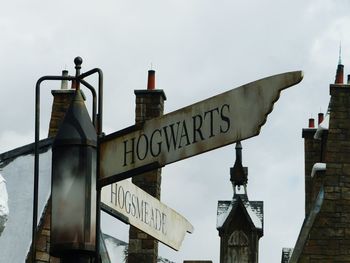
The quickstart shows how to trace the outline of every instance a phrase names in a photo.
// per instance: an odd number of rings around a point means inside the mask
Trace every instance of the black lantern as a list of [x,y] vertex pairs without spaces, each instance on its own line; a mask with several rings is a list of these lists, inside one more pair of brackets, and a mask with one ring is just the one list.
[[94,255],[96,242],[96,164],[97,158],[96,154],[97,140],[96,132],[85,106],[82,94],[78,86],[74,97],[53,143],[52,150],[52,196],[51,234],[50,253],[54,256],[64,258],[68,257],[72,258],[79,254],[83,254],[89,257]]

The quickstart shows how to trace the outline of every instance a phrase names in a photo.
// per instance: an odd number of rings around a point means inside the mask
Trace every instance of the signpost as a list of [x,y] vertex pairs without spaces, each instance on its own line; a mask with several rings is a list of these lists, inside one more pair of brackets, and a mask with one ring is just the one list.
[[267,115],[273,110],[273,105],[278,99],[281,91],[300,82],[303,76],[302,71],[295,71],[272,76],[247,84],[162,116],[146,121],[140,126],[133,126],[107,136],[101,139],[100,146],[100,171],[99,184],[102,186],[125,179],[140,173],[164,166],[168,164],[233,143],[258,135],[262,126],[266,121]]
[[163,243],[178,251],[180,247],[186,232],[193,233],[193,226],[182,216],[175,211],[127,180],[122,181],[106,186],[102,188],[101,197],[101,207],[104,211],[133,226],[145,232]]

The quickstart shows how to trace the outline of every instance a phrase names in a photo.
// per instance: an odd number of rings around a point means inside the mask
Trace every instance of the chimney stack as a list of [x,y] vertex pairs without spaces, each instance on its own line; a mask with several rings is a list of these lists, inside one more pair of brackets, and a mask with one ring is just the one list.
[[[48,137],[55,137],[58,131],[59,127],[62,122],[65,115],[72,99],[74,97],[75,91],[74,89],[69,89],[68,86],[68,81],[64,80],[62,80],[60,89],[50,91],[54,97],[53,101],[50,121],[49,126]],[[62,76],[68,76],[68,72],[67,70],[63,70],[62,72]]]

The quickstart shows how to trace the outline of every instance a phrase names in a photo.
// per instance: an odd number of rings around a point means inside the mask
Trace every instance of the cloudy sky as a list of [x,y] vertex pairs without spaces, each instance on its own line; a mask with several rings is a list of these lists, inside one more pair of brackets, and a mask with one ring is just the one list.
[[[302,128],[306,127],[308,118],[317,116],[318,111],[325,112],[329,101],[329,84],[334,82],[340,42],[342,46],[342,60],[348,73],[350,42],[349,28],[350,24],[350,4],[348,0],[272,1],[193,0],[105,1],[34,1],[13,0],[3,4],[0,11],[0,72],[0,110],[2,118],[0,133],[0,152],[34,141],[34,89],[37,79],[44,75],[59,75],[63,69],[68,69],[73,75],[73,58],[78,55],[84,58],[82,71],[97,67],[103,69],[105,87],[104,110],[104,131],[108,133],[119,130],[134,123],[134,90],[146,88],[147,70],[152,66],[156,70],[157,88],[164,90],[168,99],[165,105],[166,113],[260,78],[292,70],[303,70],[305,75],[301,84],[284,91],[258,137],[243,142],[243,162],[249,169],[248,195],[251,200],[263,200],[265,212],[264,223],[264,236],[260,242],[260,263],[280,262],[282,247],[293,247],[303,221],[304,201]],[[218,200],[231,200],[232,190],[229,180],[229,168],[235,163],[234,144],[208,153],[167,166],[163,170],[162,201],[186,217],[195,226],[195,233],[186,236],[181,250],[176,252],[160,244],[160,255],[177,262],[187,259],[208,259],[219,262],[219,240],[216,228],[216,209]],[[52,82],[43,84],[41,130],[42,138],[46,137],[52,98],[49,90],[59,88],[59,83]],[[104,218],[104,230],[124,240],[128,227],[124,225],[114,227],[113,218]],[[95,78],[90,78],[91,83],[95,83]]]

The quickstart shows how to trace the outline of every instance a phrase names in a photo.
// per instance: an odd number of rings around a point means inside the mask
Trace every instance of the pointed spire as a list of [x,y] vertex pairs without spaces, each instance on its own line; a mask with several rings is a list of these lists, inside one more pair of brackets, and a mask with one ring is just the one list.
[[243,167],[242,162],[242,146],[240,141],[238,141],[235,148],[236,150],[236,158],[234,166],[230,169],[230,180],[232,183],[234,191],[234,195],[236,192],[236,186],[237,186],[239,190],[241,186],[244,186],[245,193],[246,195],[246,187],[248,179],[247,176],[248,172],[247,171],[247,167]]
[[340,41],[339,48],[339,54],[338,65],[341,65],[342,64],[341,57],[341,50],[342,52],[341,47],[341,43]]
[[336,73],[335,84],[344,84],[344,65],[342,65],[341,56],[341,44],[340,42],[339,51],[339,56],[337,69]]
[[242,163],[242,145],[240,141],[239,140],[236,144],[236,148],[235,146],[236,152],[236,163],[237,161],[241,163]]

